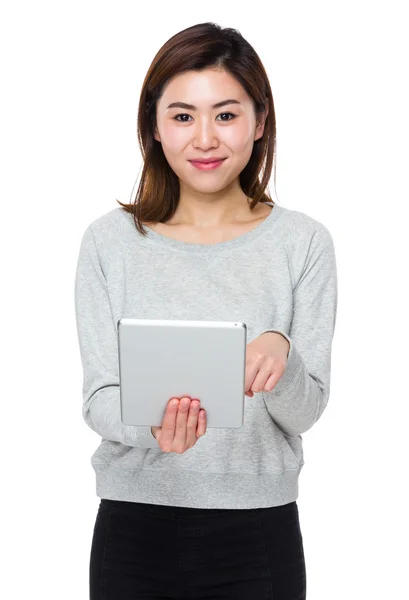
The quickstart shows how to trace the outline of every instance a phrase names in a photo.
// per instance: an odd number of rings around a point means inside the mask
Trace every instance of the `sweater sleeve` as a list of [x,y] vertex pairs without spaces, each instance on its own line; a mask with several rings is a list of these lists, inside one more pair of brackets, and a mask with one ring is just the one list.
[[282,334],[290,342],[290,347],[285,371],[271,392],[262,392],[266,407],[272,419],[285,434],[292,436],[300,435],[310,429],[321,416],[328,402],[330,391],[331,350],[336,321],[337,303],[337,269],[334,244],[328,229],[322,225],[312,236],[305,264],[300,277],[293,291],[293,314],[289,333],[279,329],[265,330]]
[[119,361],[117,332],[111,308],[106,279],[102,270],[91,226],[83,233],[77,264],[75,279],[75,311],[77,331],[83,372],[83,381],[82,392],[83,400],[82,413],[85,421],[91,429],[107,440],[116,441],[128,446],[143,448],[159,448],[156,438],[152,434],[150,427],[124,425],[121,420],[120,406]]

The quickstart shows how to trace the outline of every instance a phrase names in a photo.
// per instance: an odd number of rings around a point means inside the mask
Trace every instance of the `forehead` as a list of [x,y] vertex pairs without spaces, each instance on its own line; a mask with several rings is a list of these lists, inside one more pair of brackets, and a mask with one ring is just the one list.
[[182,101],[191,103],[200,108],[206,108],[210,105],[227,98],[235,98],[240,102],[245,103],[248,97],[244,89],[238,81],[228,72],[212,69],[208,69],[201,71],[189,71],[176,76],[167,84],[157,105],[165,109],[169,103],[176,101]]

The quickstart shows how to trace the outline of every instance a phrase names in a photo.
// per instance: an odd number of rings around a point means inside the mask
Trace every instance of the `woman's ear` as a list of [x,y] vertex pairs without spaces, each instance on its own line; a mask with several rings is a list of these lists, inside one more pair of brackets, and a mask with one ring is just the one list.
[[258,123],[256,127],[254,141],[255,141],[259,139],[263,136],[265,123],[268,115],[269,110],[267,104],[263,113],[259,113],[258,119]]

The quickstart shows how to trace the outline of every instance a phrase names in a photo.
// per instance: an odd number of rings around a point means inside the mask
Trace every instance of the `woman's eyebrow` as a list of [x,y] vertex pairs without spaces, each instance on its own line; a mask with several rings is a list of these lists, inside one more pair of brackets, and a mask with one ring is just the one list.
[[[181,102],[174,102],[170,104],[169,104],[167,108],[165,109],[167,110],[171,108],[181,108],[191,110],[197,110],[197,107],[193,105],[187,103]],[[228,99],[217,103],[212,106],[212,109],[219,108],[226,105],[231,104],[241,104],[240,102],[234,99]]]

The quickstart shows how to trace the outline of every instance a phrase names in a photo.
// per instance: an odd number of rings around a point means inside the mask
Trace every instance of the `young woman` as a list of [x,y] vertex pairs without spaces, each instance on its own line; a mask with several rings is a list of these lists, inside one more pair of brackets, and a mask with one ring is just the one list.
[[[275,162],[276,125],[273,98],[265,70],[253,47],[235,30],[205,22],[182,31],[165,43],[153,60],[143,84],[138,112],[138,136],[143,156],[143,170],[135,204],[122,204],[90,223],[82,237],[75,282],[76,321],[84,374],[83,415],[86,422],[103,439],[90,460],[96,474],[96,494],[101,499],[95,524],[90,561],[90,600],[167,599],[302,600],[306,598],[306,569],[297,503],[299,474],[304,464],[302,436],[321,416],[329,400],[331,355],[337,304],[337,274],[333,240],[326,226],[306,214],[277,205],[265,191]],[[130,427],[121,423],[116,325],[120,317],[190,320],[238,320],[247,324],[244,425],[237,429],[206,428],[206,409],[196,397],[169,400],[161,427]]]

